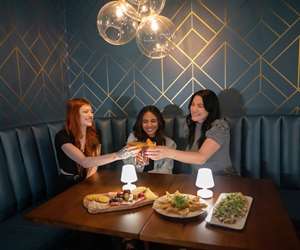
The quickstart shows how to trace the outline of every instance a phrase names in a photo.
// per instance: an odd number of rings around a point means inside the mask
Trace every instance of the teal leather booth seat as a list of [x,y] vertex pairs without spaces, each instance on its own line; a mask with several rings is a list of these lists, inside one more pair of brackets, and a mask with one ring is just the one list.
[[[58,168],[54,145],[54,136],[63,126],[63,122],[55,122],[0,131],[0,243],[1,249],[59,249],[59,242],[69,234],[67,230],[33,223],[24,219],[22,214],[61,191],[58,182]],[[300,116],[246,116],[238,118],[227,118],[231,128],[231,156],[234,167],[240,175],[255,178],[271,178],[281,191],[283,201],[292,219],[300,221],[300,193]],[[135,118],[96,118],[96,126],[100,134],[103,153],[108,153],[118,150],[126,144],[127,135],[131,132]],[[175,140],[179,149],[185,149],[186,141],[182,128],[185,122],[185,117],[165,118],[166,124],[166,134]],[[173,173],[189,173],[189,167],[176,161]],[[110,170],[122,163],[117,164],[111,164]]]
[[62,229],[49,226],[39,225],[26,220],[22,215],[35,206],[51,197],[59,192],[57,181],[58,172],[53,150],[51,138],[48,125],[36,126],[12,129],[0,132],[0,245],[2,250],[11,249],[59,249],[59,245],[63,239],[67,237],[68,231]]

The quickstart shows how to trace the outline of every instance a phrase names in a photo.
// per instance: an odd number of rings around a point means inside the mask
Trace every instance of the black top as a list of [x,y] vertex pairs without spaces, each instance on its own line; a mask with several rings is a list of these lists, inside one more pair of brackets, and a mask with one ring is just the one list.
[[60,168],[64,170],[66,172],[72,174],[78,174],[78,172],[77,163],[71,159],[65,154],[61,148],[63,144],[70,143],[71,143],[74,145],[75,145],[75,141],[74,137],[70,134],[69,135],[65,129],[63,129],[56,134],[55,139],[55,146],[58,160]]
[[150,159],[149,160],[149,164],[144,167],[143,172],[146,172],[150,171],[154,169],[154,161]]

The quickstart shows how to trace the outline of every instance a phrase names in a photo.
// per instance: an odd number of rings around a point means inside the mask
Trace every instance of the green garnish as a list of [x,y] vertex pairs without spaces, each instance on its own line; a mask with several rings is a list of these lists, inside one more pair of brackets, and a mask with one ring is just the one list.
[[188,197],[187,197],[183,195],[175,195],[172,201],[172,206],[179,209],[183,209],[188,207],[189,206],[189,202]]
[[218,204],[215,208],[213,212],[213,216],[217,218],[220,221],[224,223],[232,224],[236,222],[236,219],[245,216],[246,213],[248,208],[248,202],[245,196],[241,193],[230,193],[223,199]]

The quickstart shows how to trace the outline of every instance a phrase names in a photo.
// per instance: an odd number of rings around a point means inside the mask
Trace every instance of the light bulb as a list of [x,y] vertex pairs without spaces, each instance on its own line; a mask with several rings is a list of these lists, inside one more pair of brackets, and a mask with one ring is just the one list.
[[116,10],[116,15],[119,19],[120,18],[123,16],[124,12],[122,8],[121,7],[117,7]]
[[157,22],[155,21],[157,20],[152,20],[151,23],[151,29],[156,32],[159,28],[159,26]]

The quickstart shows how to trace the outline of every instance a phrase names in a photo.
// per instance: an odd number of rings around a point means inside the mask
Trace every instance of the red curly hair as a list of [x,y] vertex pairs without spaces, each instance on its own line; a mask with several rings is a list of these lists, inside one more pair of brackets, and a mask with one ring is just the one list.
[[[65,128],[68,134],[71,134],[74,138],[75,142],[75,146],[80,149],[81,149],[80,140],[83,136],[81,132],[80,121],[80,115],[79,110],[82,106],[87,105],[91,106],[90,102],[83,98],[76,98],[68,100],[67,105],[67,116],[65,126]],[[86,136],[86,142],[84,150],[84,154],[87,156],[96,156],[100,151],[100,143],[97,134],[95,126],[95,125],[94,121],[92,127],[87,127]]]

